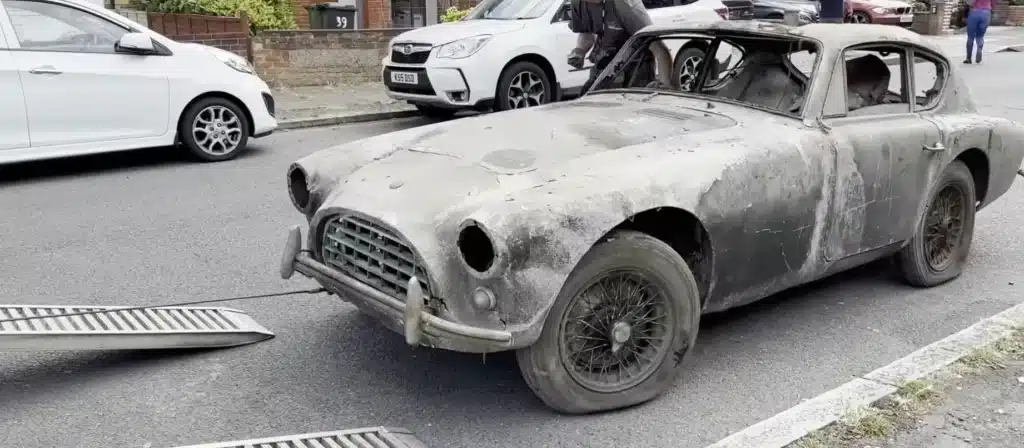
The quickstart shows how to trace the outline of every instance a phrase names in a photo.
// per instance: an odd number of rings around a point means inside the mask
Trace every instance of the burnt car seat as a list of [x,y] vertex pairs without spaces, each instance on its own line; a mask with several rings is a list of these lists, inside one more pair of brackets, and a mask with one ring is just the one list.
[[794,104],[798,104],[803,93],[803,86],[794,79],[781,54],[769,52],[758,52],[750,55],[747,61],[741,62],[744,66],[732,79],[727,81],[714,95],[782,111],[790,111]]
[[847,100],[848,116],[857,116],[905,112],[910,111],[906,103],[886,104],[885,99],[891,79],[891,71],[884,61],[874,54],[869,54],[846,61]]

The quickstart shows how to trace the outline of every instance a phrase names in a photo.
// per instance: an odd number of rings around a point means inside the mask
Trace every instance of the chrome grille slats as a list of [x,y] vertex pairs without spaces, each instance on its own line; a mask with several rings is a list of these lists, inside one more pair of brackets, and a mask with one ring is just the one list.
[[395,428],[375,427],[331,432],[304,434],[299,435],[206,444],[177,447],[178,448],[327,448],[426,448],[424,444],[403,428]]
[[343,214],[329,219],[325,224],[321,244],[321,255],[325,264],[370,286],[393,297],[404,300],[409,279],[415,275],[419,280],[426,294],[430,294],[426,268],[408,242],[394,231],[383,225],[353,214]]

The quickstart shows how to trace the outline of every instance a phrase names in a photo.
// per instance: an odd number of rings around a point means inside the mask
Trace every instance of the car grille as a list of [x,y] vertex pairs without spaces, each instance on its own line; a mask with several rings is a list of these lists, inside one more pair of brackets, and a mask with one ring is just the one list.
[[412,249],[411,245],[395,232],[381,225],[353,215],[344,215],[330,219],[324,228],[321,253],[325,264],[388,295],[403,300],[407,292],[408,281],[414,274],[419,280],[425,294],[430,295],[428,279],[424,265]]
[[[422,64],[426,62],[429,57],[431,46],[432,45],[420,43],[405,43],[401,44],[396,44],[392,47],[391,56],[391,61],[395,63],[412,64]],[[407,55],[398,49],[400,49],[411,45],[413,51]]]
[[893,8],[894,13],[896,14],[903,15],[908,14],[912,11],[912,7],[896,7],[898,8]]

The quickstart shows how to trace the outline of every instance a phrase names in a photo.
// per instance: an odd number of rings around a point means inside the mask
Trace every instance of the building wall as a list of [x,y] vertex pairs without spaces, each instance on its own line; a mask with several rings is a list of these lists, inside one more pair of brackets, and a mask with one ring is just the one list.
[[387,45],[391,38],[408,29],[368,29],[355,31],[337,30],[267,31],[253,37],[254,64],[260,76],[273,85],[299,86],[360,83],[381,81],[381,60],[388,50]]

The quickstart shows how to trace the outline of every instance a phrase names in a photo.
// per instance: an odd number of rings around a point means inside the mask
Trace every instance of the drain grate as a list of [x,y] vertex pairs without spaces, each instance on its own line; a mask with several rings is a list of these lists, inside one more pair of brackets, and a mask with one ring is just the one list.
[[176,447],[177,448],[327,448],[425,448],[427,447],[407,430],[402,428],[373,427],[330,432],[303,434],[291,436],[214,443]]

